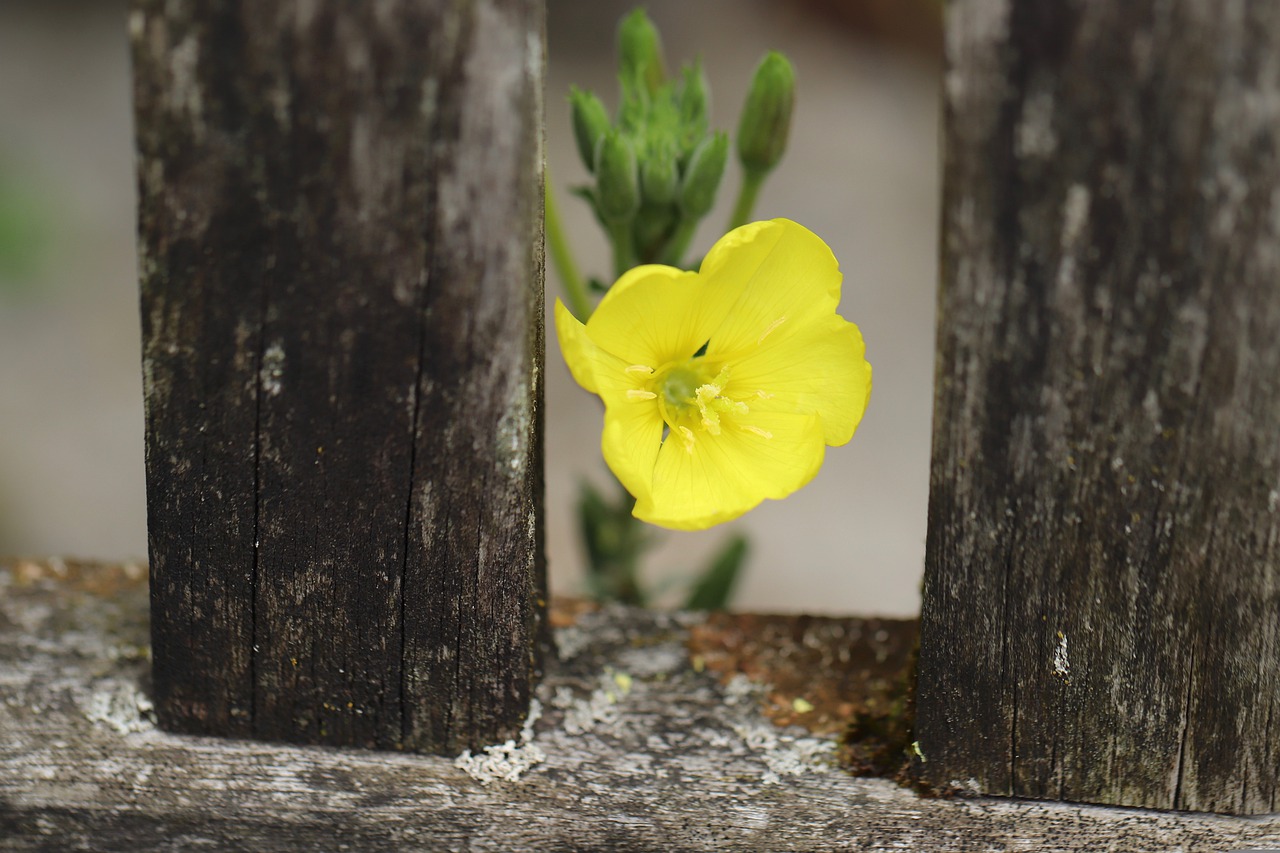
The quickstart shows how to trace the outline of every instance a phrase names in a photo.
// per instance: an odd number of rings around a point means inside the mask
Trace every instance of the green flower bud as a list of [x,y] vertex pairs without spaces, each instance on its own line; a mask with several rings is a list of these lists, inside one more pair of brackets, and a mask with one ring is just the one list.
[[654,205],[666,205],[675,201],[679,187],[679,177],[676,157],[671,149],[665,145],[652,150],[643,159],[640,165],[640,178],[644,203]]
[[684,80],[679,100],[681,132],[687,151],[691,150],[705,136],[708,125],[708,110],[709,98],[707,82],[701,68],[701,63],[684,68]]
[[632,219],[640,206],[640,194],[636,156],[632,144],[622,133],[611,129],[600,139],[595,152],[594,160],[596,167],[597,190],[596,195],[597,212],[606,223],[626,222]]
[[620,75],[623,85],[641,84],[651,96],[658,91],[666,80],[665,66],[659,33],[642,8],[637,8],[621,21],[618,32],[618,48]]
[[633,136],[638,136],[644,132],[650,109],[650,100],[647,92],[638,92],[632,87],[624,86],[616,127]]
[[700,218],[708,213],[714,204],[716,194],[726,166],[729,146],[728,136],[722,132],[717,132],[706,139],[695,149],[686,168],[681,189],[680,202],[681,208],[686,217]]
[[571,106],[573,130],[579,153],[588,170],[594,172],[594,160],[595,152],[600,140],[610,128],[610,121],[606,110],[599,98],[592,93],[572,87],[569,96]]
[[737,137],[737,148],[739,157],[746,171],[762,174],[771,170],[779,161],[786,147],[795,95],[795,78],[791,63],[779,52],[769,52],[761,62],[756,71],[740,120]]

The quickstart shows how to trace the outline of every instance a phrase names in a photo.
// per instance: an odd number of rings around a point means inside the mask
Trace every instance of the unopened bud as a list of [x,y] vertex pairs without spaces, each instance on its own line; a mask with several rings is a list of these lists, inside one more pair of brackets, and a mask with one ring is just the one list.
[[717,191],[726,166],[730,140],[724,132],[717,132],[705,139],[694,151],[686,168],[680,196],[681,208],[686,217],[700,218],[708,213],[714,204]]
[[618,51],[621,77],[624,87],[633,83],[642,85],[651,95],[657,92],[666,80],[665,67],[659,33],[642,8],[637,8],[621,21],[618,32]]
[[647,154],[640,165],[640,177],[644,203],[658,205],[670,204],[676,200],[679,187],[679,178],[676,158],[671,150],[665,146]]
[[680,98],[680,114],[681,130],[685,141],[692,147],[705,135],[708,124],[708,107],[709,99],[707,82],[701,68],[700,63],[684,68],[684,80]]
[[580,156],[589,171],[594,171],[594,162],[595,152],[600,140],[610,128],[610,121],[606,110],[599,98],[592,93],[575,87],[570,90],[569,98],[571,107],[573,131]]
[[776,166],[786,148],[795,96],[795,78],[791,63],[779,52],[769,52],[761,62],[756,71],[740,120],[737,137],[737,147],[740,160],[747,171],[762,174],[769,171]]
[[640,196],[637,165],[634,149],[628,139],[616,130],[609,130],[599,141],[595,153],[597,188],[596,197],[597,209],[602,219],[608,222],[626,222],[633,218],[640,206]]

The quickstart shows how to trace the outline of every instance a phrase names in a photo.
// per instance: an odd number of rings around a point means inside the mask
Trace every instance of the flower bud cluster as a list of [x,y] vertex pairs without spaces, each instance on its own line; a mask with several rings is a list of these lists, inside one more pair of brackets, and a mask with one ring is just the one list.
[[[637,9],[622,20],[618,33],[619,78],[622,100],[614,121],[596,94],[575,88],[570,94],[573,131],[581,159],[594,178],[594,185],[578,188],[578,194],[587,199],[612,239],[619,273],[637,264],[658,262],[680,265],[698,222],[711,211],[728,161],[731,140],[724,132],[709,130],[709,92],[700,62],[684,67],[676,78],[668,78],[659,33],[642,9]],[[750,162],[739,141],[740,158],[750,169],[763,158],[775,163],[785,147],[792,95],[784,86],[786,75],[777,70],[775,57],[790,69],[780,54],[769,54],[768,92],[758,93],[760,70],[740,126],[750,133]]]

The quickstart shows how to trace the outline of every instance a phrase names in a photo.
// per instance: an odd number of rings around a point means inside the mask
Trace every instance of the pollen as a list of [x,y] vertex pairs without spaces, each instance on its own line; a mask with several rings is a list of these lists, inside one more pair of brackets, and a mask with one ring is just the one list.
[[712,435],[719,435],[721,431],[721,415],[745,415],[750,411],[745,403],[723,396],[723,390],[728,380],[729,369],[725,366],[713,380],[698,387],[695,393],[695,401],[699,410],[701,427]]

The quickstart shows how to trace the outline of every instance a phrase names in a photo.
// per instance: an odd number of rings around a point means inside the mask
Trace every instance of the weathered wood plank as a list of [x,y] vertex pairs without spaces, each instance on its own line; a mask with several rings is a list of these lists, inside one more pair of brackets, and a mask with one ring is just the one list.
[[917,721],[926,779],[994,794],[1241,813],[1273,812],[1280,802],[1280,250],[1280,5],[1211,0],[1160,2],[958,0],[950,6],[946,90],[944,233],[934,441]]
[[155,683],[159,720],[174,730],[337,744],[450,751],[513,735],[529,706],[545,584],[541,553],[540,361],[542,357],[541,142],[542,5],[536,0],[344,2],[136,0],[131,19],[135,65]]
[[[289,851],[303,848],[377,850],[791,850],[1060,851],[1136,853],[1204,853],[1280,846],[1280,818],[1247,819],[993,799],[924,799],[885,780],[854,778],[820,760],[834,743],[773,727],[759,712],[768,692],[693,671],[684,646],[697,617],[614,609],[585,614],[557,632],[565,661],[552,664],[538,691],[543,709],[531,742],[504,754],[508,764],[470,768],[478,775],[526,765],[517,782],[479,781],[449,759],[348,749],[311,748],[167,734],[146,719],[146,569],[13,562],[0,568],[0,850],[215,850]],[[835,661],[842,644],[819,645],[815,657]]]

